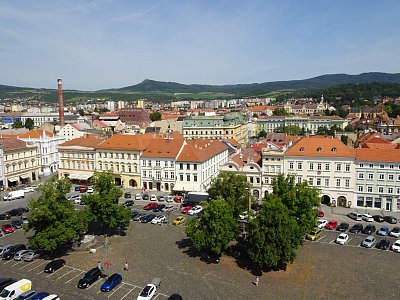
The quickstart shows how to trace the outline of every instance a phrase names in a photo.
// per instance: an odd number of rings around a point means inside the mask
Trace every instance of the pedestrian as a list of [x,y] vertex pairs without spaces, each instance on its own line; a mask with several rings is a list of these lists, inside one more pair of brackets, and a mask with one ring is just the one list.
[[102,270],[101,266],[101,262],[99,261],[98,260],[97,266],[100,271]]
[[129,267],[128,262],[125,262],[124,269],[126,271],[128,271]]
[[257,276],[255,281],[255,285],[258,286],[259,284],[259,277]]

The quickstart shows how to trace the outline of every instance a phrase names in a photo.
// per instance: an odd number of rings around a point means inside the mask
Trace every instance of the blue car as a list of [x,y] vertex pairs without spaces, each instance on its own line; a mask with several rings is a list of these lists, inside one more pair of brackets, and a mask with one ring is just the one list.
[[31,300],[41,300],[50,295],[46,292],[41,292],[36,294],[30,298],[28,299]]
[[389,234],[390,231],[388,227],[386,226],[382,226],[378,232],[376,233],[379,235],[385,236]]
[[75,186],[74,189],[76,191],[80,191],[80,186]]
[[101,287],[101,291],[105,292],[109,292],[110,291],[122,281],[122,277],[120,274],[114,273],[113,275],[109,276],[107,280],[103,283]]

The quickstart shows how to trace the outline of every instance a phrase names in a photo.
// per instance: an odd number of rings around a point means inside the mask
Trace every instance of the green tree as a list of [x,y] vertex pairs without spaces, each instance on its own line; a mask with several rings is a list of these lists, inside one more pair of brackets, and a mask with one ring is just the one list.
[[84,116],[85,114],[85,113],[83,109],[79,109],[78,112],[80,116]]
[[293,125],[290,125],[286,126],[280,126],[276,128],[275,128],[274,132],[281,133],[285,133],[289,135],[293,135],[297,136],[300,135],[304,135],[304,129],[299,127],[300,126]]
[[295,183],[295,177],[288,175],[286,178],[283,174],[279,174],[275,179],[272,185],[273,189],[273,193],[266,196],[266,202],[270,201],[269,197],[278,196],[282,202],[288,209],[290,214],[295,218],[302,229],[302,233],[308,233],[315,227],[316,221],[316,209],[320,203],[320,198],[317,189],[308,186],[308,182],[304,181],[299,183]]
[[30,200],[28,206],[32,212],[28,224],[24,225],[25,232],[33,230],[34,234],[29,243],[31,247],[41,249],[50,253],[69,245],[69,244],[87,231],[88,224],[87,217],[84,211],[76,211],[72,203],[66,199],[65,195],[71,190],[71,184],[68,179],[63,179],[59,180],[53,179],[44,183],[40,188],[42,192],[39,198]]
[[208,193],[211,199],[224,199],[229,205],[232,209],[233,215],[236,220],[240,213],[247,210],[250,195],[249,192],[251,188],[251,184],[247,181],[247,177],[244,175],[239,175],[232,172],[220,172],[219,175],[212,180]]
[[341,141],[346,145],[347,145],[348,137],[347,135],[341,135]]
[[271,195],[268,200],[261,208],[258,216],[249,222],[248,228],[249,232],[248,253],[250,259],[260,267],[269,269],[284,266],[288,263],[292,263],[296,256],[296,250],[303,241],[303,236],[301,230],[294,217],[290,215],[289,209],[282,203],[281,198],[277,195]]
[[290,114],[283,108],[278,108],[273,111],[273,116],[289,116]]
[[257,138],[262,139],[260,138],[265,138],[267,133],[263,128],[262,130],[258,132],[257,137]]
[[20,128],[24,128],[23,124],[21,120],[17,120],[13,123],[12,128],[16,129]]
[[31,118],[27,118],[25,122],[25,128],[30,129],[28,130],[32,130],[34,127],[34,122]]
[[161,113],[157,111],[158,112],[154,112],[149,115],[149,116],[151,120],[151,121],[155,122],[153,121],[157,121],[161,120]]
[[118,200],[122,195],[122,191],[117,187],[115,185],[113,177],[110,172],[95,172],[91,180],[94,192],[93,194],[83,196],[82,201],[87,205],[86,210],[90,220],[101,223],[103,230],[116,229],[121,225],[128,227],[130,220],[130,211],[122,206],[118,204]]
[[227,248],[228,243],[236,237],[239,231],[238,225],[235,219],[233,218],[232,209],[228,203],[222,199],[216,199],[206,203],[202,218],[197,218],[189,220],[186,227],[186,234],[192,242],[194,246],[198,251],[207,250],[217,254],[219,254]]

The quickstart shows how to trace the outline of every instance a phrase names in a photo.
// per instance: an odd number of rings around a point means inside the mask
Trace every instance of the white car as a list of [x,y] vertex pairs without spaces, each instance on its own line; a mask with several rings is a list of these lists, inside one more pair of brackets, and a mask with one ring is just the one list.
[[396,240],[392,245],[391,249],[392,251],[400,253],[400,240]]
[[242,220],[247,220],[248,216],[248,215],[247,211],[245,211],[240,214],[239,215],[239,219]]
[[157,201],[157,199],[156,195],[152,194],[150,197],[150,201]]
[[135,200],[142,200],[142,197],[140,193],[136,193],[138,194],[135,194]]
[[171,195],[167,195],[165,198],[166,202],[173,202],[173,196]]
[[33,187],[27,187],[23,189],[22,189],[25,193],[32,192],[36,191],[35,190],[35,188]]
[[77,198],[76,198],[73,200],[75,204],[76,204],[80,205],[81,203],[81,197]]
[[195,205],[197,206],[191,207],[193,208],[189,210],[187,214],[190,215],[194,215],[200,213],[203,209],[203,207],[199,205]]
[[164,212],[172,212],[174,210],[174,206],[173,205],[169,205],[165,207],[161,210]]
[[162,215],[158,215],[160,216],[156,216],[151,222],[151,224],[160,224],[167,219],[166,218],[166,217]]
[[28,224],[29,222],[28,217],[26,216],[21,216],[21,219],[20,220],[22,224]]
[[156,286],[152,284],[147,284],[146,287],[144,287],[137,298],[137,300],[151,300],[154,295],[156,291]]
[[321,229],[325,227],[326,224],[328,224],[328,220],[324,219],[320,219],[319,218],[317,227]]
[[343,233],[341,233],[336,239],[335,241],[338,245],[339,244],[343,245],[347,243],[349,239],[349,236],[347,234]]
[[363,214],[362,216],[362,220],[366,221],[367,222],[373,222],[374,220],[372,216],[373,215],[367,214]]
[[94,192],[93,187],[89,186],[87,190],[87,193],[93,193]]
[[395,227],[390,231],[389,235],[395,237],[399,238],[400,236],[400,227]]

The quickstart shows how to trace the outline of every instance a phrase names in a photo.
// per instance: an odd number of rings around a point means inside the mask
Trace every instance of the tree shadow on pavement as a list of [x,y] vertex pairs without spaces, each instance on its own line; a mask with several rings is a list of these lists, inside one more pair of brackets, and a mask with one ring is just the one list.
[[189,240],[191,239],[183,239],[179,241],[176,241],[176,243],[179,249],[183,249],[183,251],[182,252],[187,254],[188,256],[193,257],[197,257],[198,255],[198,251],[194,248],[192,242]]

